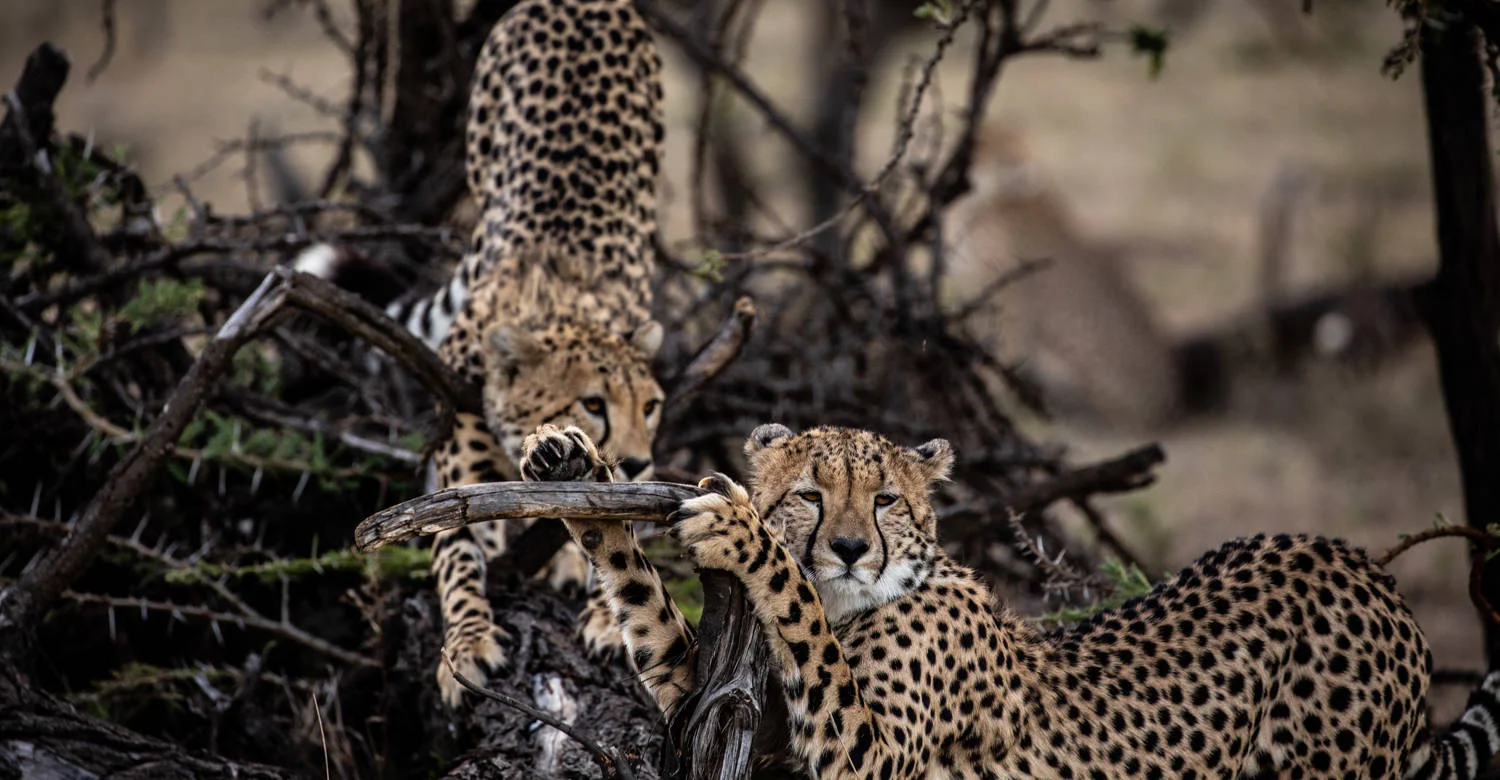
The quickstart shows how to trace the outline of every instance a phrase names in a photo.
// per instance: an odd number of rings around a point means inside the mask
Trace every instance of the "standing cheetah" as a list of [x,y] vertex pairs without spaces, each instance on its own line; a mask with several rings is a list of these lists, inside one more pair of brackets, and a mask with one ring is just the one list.
[[[448,284],[427,300],[395,303],[386,310],[434,348],[451,368],[483,387],[484,417],[459,414],[452,437],[434,451],[435,488],[514,478],[525,435],[544,423],[578,426],[616,458],[621,479],[649,479],[653,473],[652,446],[664,396],[650,368],[664,334],[651,315],[657,180],[662,142],[660,61],[654,42],[630,0],[524,0],[507,13],[490,34],[476,66],[468,112],[466,158],[468,185],[481,211],[470,249]],[[495,624],[485,593],[486,564],[506,550],[503,524],[482,524],[437,535],[433,554],[448,646],[460,672],[477,681],[506,662],[503,630]],[[584,612],[584,639],[595,655],[619,645],[619,639],[602,598]],[[588,573],[587,561],[571,543],[550,564],[550,579],[559,586],[582,585]],[[303,254],[296,267],[324,276],[338,276],[337,251],[322,245]],[[441,664],[437,674],[444,702],[456,706],[463,691]]]
[[[1140,598],[1046,635],[1001,608],[972,572],[947,558],[938,545],[929,488],[947,476],[954,457],[944,439],[905,449],[869,432],[823,427],[796,435],[781,425],[756,428],[746,445],[752,479],[749,491],[719,474],[704,481],[711,494],[684,502],[674,517],[676,533],[699,567],[726,570],[741,579],[770,642],[791,717],[791,748],[815,778],[1055,778],[1474,777],[1500,745],[1500,672],[1489,674],[1454,731],[1434,736],[1424,708],[1431,661],[1426,640],[1383,570],[1340,541],[1304,536],[1260,536],[1229,542]],[[693,686],[695,663],[691,633],[626,526],[604,522],[572,522],[569,528],[597,567],[647,688],[668,713]],[[528,439],[521,471],[525,479],[610,480],[612,475],[583,431],[545,427]]]

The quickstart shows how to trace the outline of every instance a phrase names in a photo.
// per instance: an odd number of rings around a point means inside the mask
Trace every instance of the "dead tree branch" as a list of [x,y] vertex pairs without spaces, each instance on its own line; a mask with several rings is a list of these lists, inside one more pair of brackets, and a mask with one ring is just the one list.
[[[1467,523],[1478,528],[1500,516],[1500,483],[1493,477],[1500,472],[1500,350],[1495,337],[1500,320],[1500,232],[1497,223],[1484,68],[1478,34],[1465,23],[1450,26],[1420,25],[1421,68],[1435,204],[1439,265],[1435,278],[1417,294],[1417,307],[1433,338],[1449,426],[1458,456]],[[1490,668],[1500,668],[1500,625],[1485,621],[1485,646]],[[1500,603],[1500,565],[1490,561],[1489,590],[1483,595],[1491,603]]]
[[439,490],[378,512],[361,522],[355,531],[355,546],[363,552],[371,552],[385,545],[481,522],[541,518],[658,522],[676,510],[682,501],[706,494],[695,486],[656,482],[607,483],[538,483],[502,482],[458,486]]
[[757,312],[753,299],[747,296],[737,299],[730,315],[726,319],[715,336],[705,345],[672,382],[668,396],[666,415],[670,417],[675,412],[683,408],[701,388],[725,370],[742,351],[754,328]]
[[[785,748],[786,722],[782,693],[770,673],[770,658],[762,627],[749,608],[742,583],[730,573],[704,569],[700,573],[706,607],[698,627],[698,652],[695,688],[670,715],[668,730],[670,741],[666,770],[669,776],[695,780],[737,780],[748,777],[757,756],[776,756]],[[767,711],[781,716],[765,718]]]
[[1155,482],[1154,468],[1165,461],[1165,453],[1159,444],[1149,444],[1109,460],[1067,470],[1048,480],[1014,492],[1004,497],[1011,510],[1024,513],[1043,509],[1055,502],[1067,498],[1078,498],[1101,494],[1129,492],[1143,488]]

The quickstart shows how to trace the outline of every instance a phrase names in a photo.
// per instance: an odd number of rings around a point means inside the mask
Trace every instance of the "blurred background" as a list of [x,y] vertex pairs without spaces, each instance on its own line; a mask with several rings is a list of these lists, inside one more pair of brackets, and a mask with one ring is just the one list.
[[[1229,537],[1260,531],[1304,531],[1345,537],[1378,553],[1442,515],[1461,522],[1461,496],[1430,345],[1401,303],[1401,291],[1435,269],[1435,253],[1421,99],[1415,72],[1395,81],[1381,74],[1382,59],[1403,34],[1400,19],[1379,0],[1320,0],[1306,17],[1298,0],[1054,0],[1044,10],[1049,24],[1094,20],[1166,30],[1170,44],[1162,67],[1120,45],[1091,60],[1043,54],[1016,59],[1002,73],[974,165],[976,189],[951,211],[942,235],[950,248],[954,304],[1028,259],[1048,262],[1001,292],[987,333],[1043,391],[1051,416],[1006,399],[1034,437],[1068,444],[1075,460],[1091,460],[1149,440],[1161,440],[1168,456],[1156,487],[1111,502],[1116,528],[1157,570],[1172,570]],[[0,4],[0,83],[13,84],[31,47],[50,39],[72,55],[75,75],[59,104],[59,126],[121,151],[162,199],[164,216],[180,206],[170,181],[181,174],[216,212],[234,213],[304,194],[334,149],[318,135],[337,131],[337,121],[307,102],[342,103],[350,86],[347,60],[328,41],[312,4],[240,0],[124,0],[117,5],[117,48],[97,79],[84,74],[104,54],[98,2],[91,0],[10,0]],[[806,0],[765,0],[742,66],[776,103],[808,127],[816,124],[829,90],[827,16]],[[1466,549],[1456,541],[1420,546],[1392,568],[1433,645],[1437,667],[1481,668],[1479,630],[1465,591]],[[936,36],[912,13],[918,2],[874,3],[870,54],[874,75],[855,135],[854,167],[867,178],[887,159],[910,63],[931,51]],[[766,196],[757,224],[803,226],[819,214],[800,178],[805,166],[755,114],[740,107],[727,113],[749,175]],[[699,75],[674,48],[663,47],[668,61],[664,243],[692,239],[690,164]],[[966,102],[965,35],[938,71],[928,132]],[[237,138],[309,134],[247,179],[244,152],[223,152]],[[310,93],[301,103],[275,83],[283,77]],[[1459,691],[1439,711],[1452,715]]]

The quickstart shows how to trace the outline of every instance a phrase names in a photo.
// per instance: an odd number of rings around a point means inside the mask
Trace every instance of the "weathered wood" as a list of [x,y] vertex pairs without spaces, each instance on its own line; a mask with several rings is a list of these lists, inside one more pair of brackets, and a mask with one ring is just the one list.
[[758,313],[752,298],[743,296],[736,300],[733,308],[713,338],[703,346],[684,369],[671,383],[667,404],[669,415],[674,415],[687,407],[687,402],[705,385],[731,364],[743,349],[753,331]]
[[[771,661],[761,625],[752,612],[741,583],[732,574],[717,570],[700,571],[705,607],[699,627],[696,685],[671,719],[663,769],[666,776],[686,780],[737,780],[750,776],[757,756],[778,756],[787,745],[786,724],[779,685],[770,676]],[[767,707],[782,717],[768,717]]]
[[446,488],[383,510],[362,521],[355,531],[355,544],[360,551],[369,552],[390,544],[486,521],[543,518],[658,522],[676,510],[680,502],[706,493],[694,486],[657,482],[605,483],[545,483],[499,482]]

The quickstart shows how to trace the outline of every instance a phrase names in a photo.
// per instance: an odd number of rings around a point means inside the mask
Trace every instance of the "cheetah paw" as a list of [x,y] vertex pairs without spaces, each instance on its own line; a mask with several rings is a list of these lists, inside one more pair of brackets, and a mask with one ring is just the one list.
[[[461,627],[445,644],[443,650],[452,661],[454,668],[469,681],[478,686],[484,686],[491,676],[509,668],[509,660],[502,645],[509,635],[497,625]],[[451,672],[446,661],[440,659],[437,671],[437,680],[442,701],[449,709],[456,709],[460,706],[466,691]]]
[[724,475],[716,473],[700,482],[699,486],[711,491],[705,495],[684,501],[668,520],[672,525],[672,534],[676,536],[699,567],[733,571],[748,560],[758,545],[763,544],[764,529],[745,489]]
[[525,439],[520,469],[524,481],[539,482],[610,481],[607,467],[592,440],[574,425],[561,429],[546,423]]

